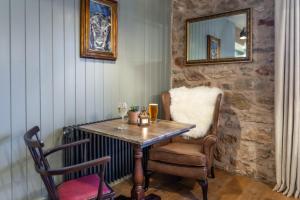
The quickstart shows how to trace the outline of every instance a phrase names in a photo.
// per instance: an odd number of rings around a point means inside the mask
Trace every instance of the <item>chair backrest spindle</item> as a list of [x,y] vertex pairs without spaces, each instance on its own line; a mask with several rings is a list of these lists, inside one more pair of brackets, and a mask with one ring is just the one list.
[[[35,126],[27,132],[24,136],[25,143],[29,150],[31,154],[34,161],[35,167],[37,169],[47,171],[50,167],[48,161],[45,157],[42,148],[44,147],[44,143],[39,139],[38,132],[41,130],[36,126]],[[58,195],[56,191],[55,184],[52,176],[49,176],[39,172],[41,171],[36,170],[40,175],[45,185],[49,195],[51,199],[58,199]]]

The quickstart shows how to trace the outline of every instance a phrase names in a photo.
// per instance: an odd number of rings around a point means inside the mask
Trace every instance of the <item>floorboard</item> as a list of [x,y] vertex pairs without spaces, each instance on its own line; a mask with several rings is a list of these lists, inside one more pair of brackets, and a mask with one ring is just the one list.
[[[232,175],[226,172],[220,170],[216,170],[216,179],[209,179],[209,186],[208,199],[211,200],[294,200],[296,199],[286,197],[281,194],[272,191],[272,186],[247,177],[236,175]],[[164,200],[202,200],[202,194],[200,186],[193,180],[185,179],[181,179],[171,176],[159,174],[154,174],[150,181],[150,187],[146,194],[154,193],[160,196]],[[130,195],[131,184],[131,180],[126,180],[112,187],[117,192],[117,196],[121,194],[128,196]]]

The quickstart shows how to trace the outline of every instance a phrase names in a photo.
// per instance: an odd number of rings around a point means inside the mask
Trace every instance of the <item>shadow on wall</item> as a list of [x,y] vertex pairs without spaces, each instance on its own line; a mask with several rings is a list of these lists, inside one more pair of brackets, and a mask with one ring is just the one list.
[[5,197],[7,196],[8,198],[10,192],[11,182],[9,181],[11,177],[10,171],[11,169],[10,160],[11,162],[10,151],[11,147],[10,145],[11,137],[10,135],[6,135],[2,133],[1,132],[0,145],[0,155],[3,155],[1,156],[0,169],[0,193]]
[[224,92],[223,100],[220,112],[220,121],[218,134],[219,140],[215,154],[216,163],[216,167],[223,169],[230,172],[236,172],[237,159],[238,151],[240,145],[241,135],[241,130],[240,121],[236,112],[231,108],[230,99],[228,93]]
[[274,145],[272,141],[272,137],[273,129],[266,127],[266,124],[273,124],[272,119],[262,119],[267,118],[268,114],[266,112],[265,116],[257,115],[257,111],[255,107],[250,109],[250,104],[243,94],[239,93],[224,92],[223,104],[222,104],[220,116],[219,137],[219,141],[216,152],[216,166],[229,172],[249,176],[273,184],[275,167],[274,164]]

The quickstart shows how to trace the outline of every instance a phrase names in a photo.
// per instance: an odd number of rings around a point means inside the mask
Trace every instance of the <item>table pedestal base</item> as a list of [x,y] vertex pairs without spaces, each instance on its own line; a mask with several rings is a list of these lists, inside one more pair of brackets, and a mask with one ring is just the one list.
[[146,196],[145,197],[144,191],[145,193],[143,186],[144,181],[144,177],[142,163],[142,159],[143,155],[142,148],[139,146],[134,146],[134,150],[135,164],[133,176],[133,186],[131,192],[131,197],[126,197],[122,195],[121,195],[115,199],[118,200],[160,200],[162,199],[158,196],[154,194],[150,194]]

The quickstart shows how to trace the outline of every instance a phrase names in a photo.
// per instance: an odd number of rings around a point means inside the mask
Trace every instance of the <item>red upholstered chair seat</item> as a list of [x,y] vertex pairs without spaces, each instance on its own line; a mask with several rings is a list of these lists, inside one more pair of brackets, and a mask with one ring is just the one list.
[[[97,197],[99,184],[99,176],[94,174],[94,175],[85,176],[80,178],[64,182],[60,185],[57,187],[59,198],[61,200],[87,200],[92,199]],[[103,189],[103,194],[107,194],[111,192],[107,185],[104,182]]]

